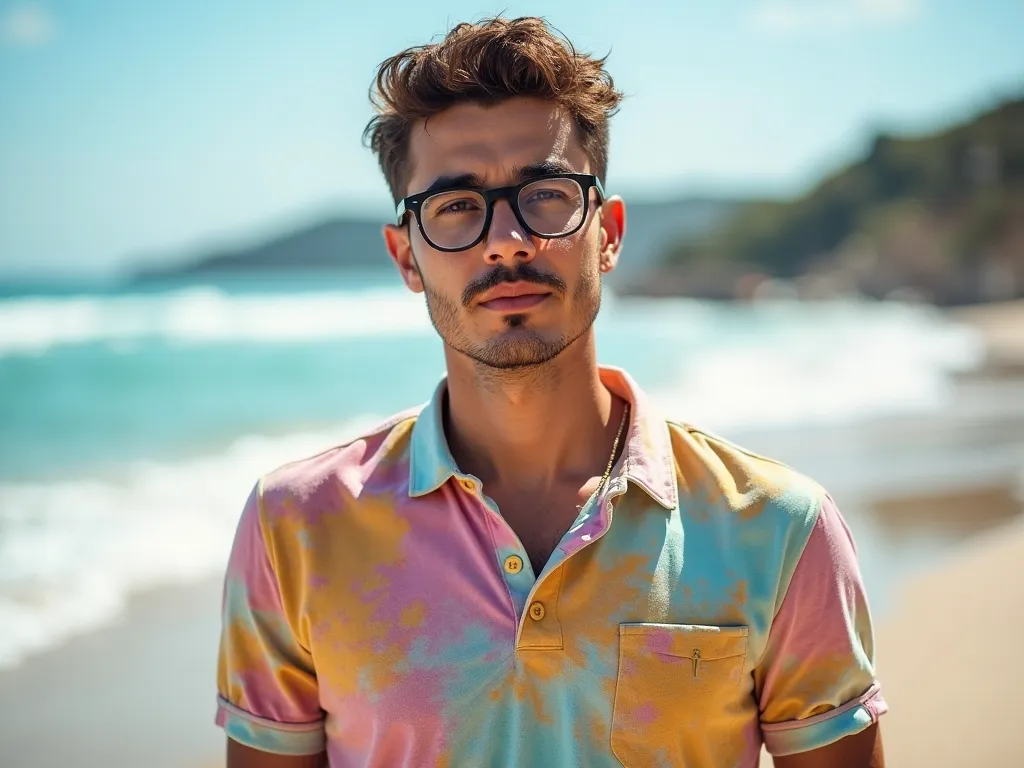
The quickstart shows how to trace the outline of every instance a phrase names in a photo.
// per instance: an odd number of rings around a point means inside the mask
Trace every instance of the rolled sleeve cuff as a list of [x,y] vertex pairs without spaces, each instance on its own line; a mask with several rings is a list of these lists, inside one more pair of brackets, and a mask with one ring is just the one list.
[[810,718],[776,723],[761,723],[765,747],[774,756],[781,756],[808,751],[822,747],[863,730],[877,721],[881,715],[888,711],[888,706],[881,694],[880,684],[876,681],[864,694],[836,708]]
[[282,723],[257,716],[230,703],[222,697],[218,696],[215,723],[223,728],[228,737],[244,745],[260,751],[284,755],[308,755],[317,754],[324,751],[326,740],[323,720],[306,723]]

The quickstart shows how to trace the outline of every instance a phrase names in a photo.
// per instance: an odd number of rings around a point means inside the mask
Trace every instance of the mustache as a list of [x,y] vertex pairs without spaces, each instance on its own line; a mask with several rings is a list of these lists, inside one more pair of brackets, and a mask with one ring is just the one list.
[[531,283],[551,288],[560,293],[564,294],[567,289],[565,282],[560,277],[542,272],[529,264],[521,264],[515,270],[503,265],[498,267],[466,286],[462,294],[462,302],[464,306],[470,306],[476,296],[501,284],[519,282]]

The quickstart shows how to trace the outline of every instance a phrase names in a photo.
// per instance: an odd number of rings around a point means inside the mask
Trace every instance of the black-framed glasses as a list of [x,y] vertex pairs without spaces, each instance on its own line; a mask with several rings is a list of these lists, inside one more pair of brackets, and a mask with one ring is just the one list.
[[548,239],[570,236],[580,229],[588,215],[591,188],[597,188],[599,202],[605,199],[603,186],[595,175],[559,173],[531,179],[518,184],[484,191],[471,188],[459,188],[421,193],[407,197],[398,204],[396,212],[399,225],[407,212],[413,212],[421,233],[428,244],[438,251],[455,252],[473,248],[486,237],[492,219],[494,206],[498,200],[507,200],[520,224],[533,236]]

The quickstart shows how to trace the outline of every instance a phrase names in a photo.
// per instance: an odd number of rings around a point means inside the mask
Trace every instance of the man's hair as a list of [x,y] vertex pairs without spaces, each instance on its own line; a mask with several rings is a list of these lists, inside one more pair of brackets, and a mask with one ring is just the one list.
[[498,17],[455,26],[440,43],[411,47],[389,58],[380,64],[370,98],[377,112],[364,131],[364,138],[377,157],[396,203],[404,197],[409,172],[408,153],[410,131],[417,120],[429,118],[460,102],[492,105],[516,96],[534,97],[553,101],[567,110],[574,119],[595,174],[603,183],[607,168],[609,117],[614,114],[622,98],[604,67],[605,59],[579,53],[564,36],[556,35],[544,20],[532,16],[510,20]]

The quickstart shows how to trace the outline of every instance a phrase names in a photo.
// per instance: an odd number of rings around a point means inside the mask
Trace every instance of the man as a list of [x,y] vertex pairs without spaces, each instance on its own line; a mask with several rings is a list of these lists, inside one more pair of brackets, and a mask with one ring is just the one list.
[[877,717],[887,709],[874,678],[871,626],[851,538],[833,502],[818,485],[783,466],[659,415],[625,371],[597,366],[593,328],[601,297],[601,276],[615,268],[625,228],[625,204],[604,192],[609,118],[621,100],[601,61],[577,53],[536,18],[456,26],[441,43],[405,51],[381,64],[369,137],[397,203],[397,221],[383,230],[387,248],[409,290],[424,294],[432,321],[443,341],[448,374],[425,407],[399,415],[354,441],[270,472],[257,483],[242,515],[226,577],[217,720],[227,731],[229,767],[372,766],[756,766],[763,741],[779,766],[882,766]]

